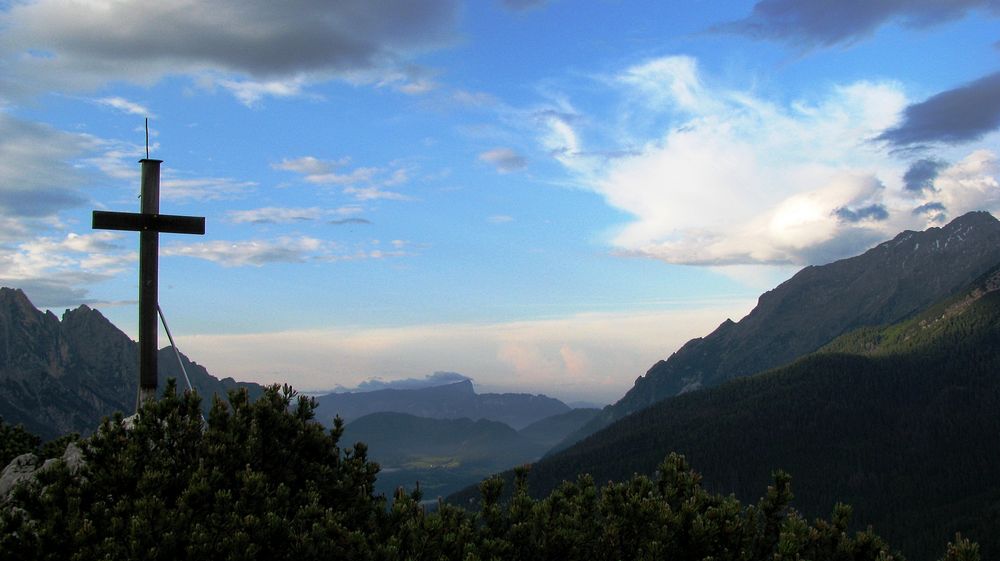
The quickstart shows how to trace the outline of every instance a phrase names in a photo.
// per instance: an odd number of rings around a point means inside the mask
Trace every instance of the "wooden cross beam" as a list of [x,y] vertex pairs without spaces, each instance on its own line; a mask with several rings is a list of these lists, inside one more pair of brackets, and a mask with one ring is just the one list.
[[159,214],[159,181],[161,160],[141,159],[141,213],[93,211],[93,229],[140,231],[139,311],[139,361],[140,379],[137,409],[147,399],[155,399],[158,382],[157,359],[158,253],[158,236],[160,232],[170,233],[205,234],[205,217],[195,217]]

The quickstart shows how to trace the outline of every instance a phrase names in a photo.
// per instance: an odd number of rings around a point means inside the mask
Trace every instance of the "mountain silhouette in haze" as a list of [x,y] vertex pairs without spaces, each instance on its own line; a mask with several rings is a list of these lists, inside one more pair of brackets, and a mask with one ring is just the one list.
[[933,227],[921,232],[906,231],[860,255],[819,266],[808,266],[774,289],[760,296],[757,306],[739,322],[727,320],[709,335],[689,341],[667,359],[654,364],[619,401],[607,407],[596,417],[560,445],[565,447],[632,413],[638,412],[666,398],[699,389],[712,387],[731,379],[750,375],[783,365],[818,349],[838,336],[858,327],[883,325],[903,320],[970,283],[1000,261],[1000,222],[987,212],[970,212],[941,227]]
[[456,419],[467,418],[473,420],[485,419],[501,422],[515,429],[519,429],[542,419],[570,411],[570,407],[561,401],[547,396],[522,393],[494,393],[476,394],[471,380],[467,379],[462,381],[438,386],[413,389],[387,389],[349,393],[334,393],[318,397],[317,419],[331,425],[336,415],[347,422],[372,413],[387,412],[404,413],[420,417],[436,419]]

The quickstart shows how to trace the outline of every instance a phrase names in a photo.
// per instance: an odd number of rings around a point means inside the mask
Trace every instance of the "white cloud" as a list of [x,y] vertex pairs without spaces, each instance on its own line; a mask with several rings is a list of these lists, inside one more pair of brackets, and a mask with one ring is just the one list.
[[[643,137],[643,126],[627,130],[638,148],[613,159],[598,159],[582,148],[584,131],[569,120],[550,115],[539,135],[541,144],[583,184],[603,196],[608,204],[633,216],[609,240],[617,251],[678,263],[720,265],[767,263],[813,264],[852,255],[906,228],[920,229],[928,225],[925,218],[913,215],[913,208],[928,201],[905,189],[901,179],[908,165],[873,139],[897,122],[908,100],[898,84],[861,82],[832,88],[822,99],[778,104],[749,93],[706,87],[692,58],[669,57],[635,65],[610,82],[624,101],[624,114],[649,113],[662,124]],[[969,176],[957,183],[947,181],[959,171],[941,173],[936,186],[957,193],[960,184],[966,196],[953,195],[954,214],[979,208],[996,210],[996,168],[988,164],[993,152],[982,152],[962,167]],[[630,116],[617,121],[628,129]],[[866,218],[845,221],[848,216]]]
[[0,244],[0,285],[22,288],[36,305],[49,307],[58,306],[71,306],[93,302],[86,298],[87,290],[81,287],[106,280],[134,265],[138,253],[120,246],[121,235],[113,232],[97,232],[85,234],[70,233],[62,237],[36,237],[14,244]]
[[501,224],[508,223],[514,221],[514,218],[508,215],[492,215],[487,218],[487,221],[492,224]]
[[161,248],[161,255],[192,257],[217,263],[225,267],[260,266],[272,263],[300,263],[316,257],[326,251],[326,245],[323,241],[309,237],[282,237],[272,240],[224,241],[220,240],[182,244],[173,244]]
[[152,113],[144,106],[121,97],[115,96],[101,98],[94,100],[99,104],[115,109],[124,113],[148,117],[153,117]]
[[336,385],[352,386],[372,376],[388,379],[419,377],[438,370],[456,371],[474,378],[481,391],[492,390],[543,392],[564,399],[617,399],[633,382],[637,372],[642,372],[693,337],[706,335],[728,317],[739,319],[754,305],[752,301],[737,301],[696,310],[674,310],[633,314],[621,313],[581,314],[563,318],[490,324],[443,324],[364,329],[350,328],[233,335],[196,335],[181,338],[178,343],[216,375],[263,382],[287,382],[304,390],[332,388]]
[[281,98],[302,96],[306,81],[301,77],[296,77],[291,79],[283,80],[258,81],[252,80],[234,80],[222,79],[215,82],[220,86],[231,92],[240,102],[249,107],[258,107],[265,97],[276,97]]
[[628,68],[617,78],[619,82],[629,87],[633,91],[643,96],[653,105],[674,104],[683,109],[696,110],[707,99],[700,81],[696,59],[685,56],[674,56],[655,59]]
[[232,211],[227,212],[228,220],[235,223],[244,223],[265,224],[288,223],[317,220],[326,213],[318,207],[300,208],[272,207],[265,207],[256,209]]
[[400,193],[381,189],[375,186],[368,186],[364,187],[345,187],[343,190],[344,193],[351,196],[358,201],[383,200],[390,200],[403,201],[412,200],[411,198]]
[[329,262],[349,261],[409,256],[401,247],[393,244],[394,249],[387,251],[365,245],[352,248],[341,247],[338,243],[305,236],[283,236],[275,239],[262,239],[233,241],[217,240],[204,242],[178,243],[160,247],[160,254],[164,256],[190,257],[210,261],[225,267],[261,266],[278,263],[303,263],[312,261]]

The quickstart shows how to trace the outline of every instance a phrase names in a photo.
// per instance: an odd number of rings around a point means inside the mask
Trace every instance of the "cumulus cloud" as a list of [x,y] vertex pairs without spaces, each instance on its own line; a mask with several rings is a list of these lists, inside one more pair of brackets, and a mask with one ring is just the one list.
[[879,140],[886,141],[895,147],[905,147],[927,143],[939,142],[949,144],[963,143],[980,139],[986,134],[1000,128],[1000,71],[956,88],[939,93],[922,102],[910,105],[905,109],[902,122],[877,136]]
[[994,16],[1000,14],[1000,4],[992,0],[759,0],[754,6],[751,14],[743,19],[713,27],[715,31],[738,33],[756,38],[779,40],[806,47],[825,47],[856,42],[872,35],[879,27],[891,23],[899,23],[907,27],[926,28],[959,19],[976,10]]
[[[908,100],[898,84],[861,82],[834,87],[819,98],[776,103],[745,92],[707,86],[689,57],[670,57],[666,60],[645,61],[606,81],[621,98],[626,109],[613,116],[597,115],[587,122],[611,121],[634,138],[635,150],[610,160],[597,156],[603,150],[587,150],[587,127],[553,116],[544,121],[539,140],[577,179],[579,184],[594,190],[610,204],[633,218],[609,236],[609,242],[619,254],[657,258],[672,263],[708,265],[817,264],[855,254],[903,229],[921,229],[933,223],[933,217],[913,214],[912,208],[934,201],[942,202],[954,214],[977,209],[997,210],[993,152],[975,152],[960,165],[939,167],[935,177],[925,162],[909,179],[930,182],[931,188],[918,192],[904,186],[904,165],[884,144],[869,141],[898,123]],[[634,126],[620,114],[647,114],[657,126]]]
[[124,248],[119,242],[121,235],[113,232],[97,232],[85,234],[70,233],[62,237],[36,237],[14,244],[0,244],[0,285],[22,288],[36,305],[45,307],[72,306],[94,302],[86,297],[88,292],[83,286],[109,279],[135,263],[137,252]]
[[334,2],[299,0],[277,4],[263,0],[210,0],[152,5],[134,0],[82,3],[65,0],[38,0],[14,3],[0,15],[0,27],[5,29],[6,40],[0,50],[7,72],[2,80],[4,92],[25,93],[47,89],[92,89],[116,79],[147,85],[168,74],[184,74],[203,77],[232,89],[245,101],[261,95],[289,93],[274,85],[308,77],[322,78],[362,73],[398,72],[416,52],[441,46],[452,40],[459,8],[458,0],[432,0],[416,3],[399,0],[350,0]]
[[527,166],[527,162],[525,158],[514,150],[507,147],[500,147],[483,152],[479,154],[478,160],[494,165],[498,172],[503,173],[508,173],[521,170]]

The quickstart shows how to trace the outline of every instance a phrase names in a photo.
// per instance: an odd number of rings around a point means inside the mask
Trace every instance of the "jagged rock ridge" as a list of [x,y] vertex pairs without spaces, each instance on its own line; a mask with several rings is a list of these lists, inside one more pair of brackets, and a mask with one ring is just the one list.
[[[134,410],[138,384],[137,345],[98,311],[85,306],[65,311],[61,320],[50,311],[42,312],[34,307],[22,290],[0,287],[0,414],[8,423],[24,425],[26,429],[47,439],[71,432],[87,434],[95,430],[103,417],[118,411],[129,413]],[[255,395],[262,390],[258,384],[237,383],[230,378],[220,381],[182,355],[182,359],[196,389],[204,396],[215,394],[225,395],[227,388],[245,387]],[[160,380],[162,385],[168,377],[183,379],[173,350],[169,347],[159,350]]]

